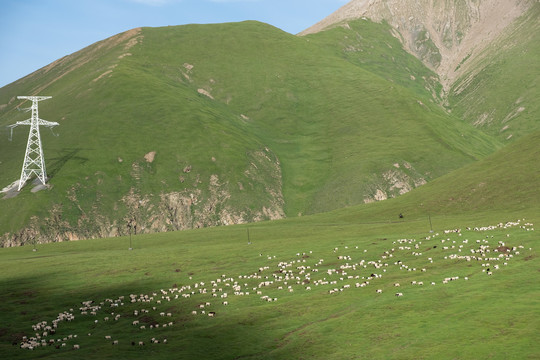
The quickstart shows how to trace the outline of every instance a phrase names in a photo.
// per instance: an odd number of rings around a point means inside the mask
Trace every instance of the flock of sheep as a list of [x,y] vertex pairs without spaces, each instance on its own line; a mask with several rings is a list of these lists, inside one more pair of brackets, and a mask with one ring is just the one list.
[[[466,229],[467,236],[463,236],[461,229],[446,230],[420,239],[399,239],[391,242],[391,247],[385,251],[376,253],[368,248],[362,249],[358,246],[345,246],[329,250],[330,258],[316,257],[313,251],[299,252],[286,261],[278,261],[275,256],[259,254],[261,266],[250,273],[236,276],[222,275],[209,281],[198,281],[180,286],[176,285],[146,294],[136,294],[98,301],[83,301],[78,308],[62,312],[52,321],[40,321],[32,326],[32,335],[24,337],[18,344],[21,348],[32,350],[39,348],[53,347],[57,349],[79,349],[85,338],[92,337],[97,333],[107,333],[108,323],[121,324],[134,338],[124,343],[110,334],[102,336],[103,341],[108,342],[113,346],[124,345],[138,347],[154,344],[167,344],[166,332],[155,330],[173,327],[188,316],[216,317],[230,302],[239,305],[239,298],[255,297],[261,301],[273,303],[299,292],[313,292],[335,296],[346,291],[372,291],[375,296],[383,296],[390,289],[399,287],[400,292],[390,291],[397,298],[406,297],[407,291],[426,285],[436,286],[468,280],[473,276],[490,276],[501,270],[523,252],[532,250],[513,244],[508,234],[504,234],[505,229],[518,227],[526,231],[534,231],[533,224],[521,220],[493,226]],[[429,274],[435,263],[446,261],[469,262],[478,266],[469,269],[466,277],[461,274],[463,267],[447,267],[457,272],[436,278]],[[88,324],[88,331],[84,334],[70,334],[62,329],[63,324],[85,320]],[[400,283],[386,279],[407,279],[407,283]],[[492,235],[489,231],[502,230]],[[183,314],[186,308],[190,308],[189,313]],[[180,301],[185,303],[178,307]]]

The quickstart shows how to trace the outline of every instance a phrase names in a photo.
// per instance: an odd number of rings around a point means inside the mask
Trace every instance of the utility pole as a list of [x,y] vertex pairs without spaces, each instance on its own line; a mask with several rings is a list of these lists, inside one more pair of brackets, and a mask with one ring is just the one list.
[[32,174],[36,176],[44,186],[46,183],[47,179],[45,163],[41,141],[39,126],[45,126],[51,128],[60,124],[56,122],[51,122],[40,119],[38,113],[38,102],[43,100],[50,99],[52,96],[18,96],[17,99],[26,99],[32,101],[32,106],[25,111],[31,110],[32,112],[31,118],[27,120],[18,122],[9,126],[12,132],[14,128],[20,125],[30,125],[30,129],[27,144],[24,160],[18,187],[18,191],[20,191]]
[[129,250],[133,250],[132,243],[132,230],[134,230],[136,236],[136,229],[137,225],[136,220],[134,217],[130,217],[130,218],[127,225],[129,231],[130,241],[130,245]]

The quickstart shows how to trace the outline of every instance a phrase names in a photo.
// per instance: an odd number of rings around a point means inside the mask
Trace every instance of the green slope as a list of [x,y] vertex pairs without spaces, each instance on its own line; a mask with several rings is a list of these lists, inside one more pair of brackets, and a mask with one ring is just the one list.
[[[449,105],[456,114],[480,129],[504,141],[513,140],[538,129],[540,125],[539,118],[540,111],[538,100],[539,96],[540,66],[538,59],[540,55],[540,4],[535,3],[528,12],[507,30],[502,37],[486,48],[476,61],[470,64],[465,60],[462,66],[468,66],[467,70],[463,76],[454,83],[449,96]],[[476,69],[482,69],[479,73]]]
[[430,216],[441,219],[465,216],[474,219],[492,214],[511,214],[521,212],[531,214],[540,212],[540,166],[538,162],[540,151],[538,144],[540,140],[540,132],[537,131],[522,138],[482,160],[460,168],[398,198],[374,204],[368,207],[363,206],[340,210],[333,212],[335,221],[343,222],[397,221],[400,213],[404,214],[406,219],[427,223]]
[[[408,194],[411,200],[427,209],[439,214],[450,213],[461,213],[482,212],[491,210],[522,211],[528,209],[538,209],[540,197],[540,165],[538,161],[540,150],[538,146],[540,139],[540,132],[537,131],[525,136],[496,153],[477,163],[468,165],[430,183],[416,195]],[[404,203],[408,203],[408,198],[403,198]]]
[[[60,123],[59,138],[45,132],[43,138],[52,189],[31,194],[28,187],[16,198],[4,199],[0,219],[0,233],[17,232],[14,241],[28,241],[37,235],[43,241],[127,234],[127,221],[136,220],[139,232],[163,231],[261,220],[321,212],[374,200],[377,194],[392,197],[485,156],[499,148],[499,143],[466,123],[452,117],[431,101],[430,72],[401,49],[386,25],[360,21],[347,30],[337,30],[302,38],[258,22],[137,29],[94,44],[0,90],[0,126],[8,125],[29,115],[17,112],[17,95],[41,94],[54,96],[39,107],[42,118]],[[0,142],[1,182],[6,185],[18,179],[27,131],[17,128],[13,142]],[[373,43],[386,43],[381,49],[349,54],[350,43],[342,41],[344,35],[357,40],[362,34]],[[387,65],[398,64],[392,71],[384,74],[380,59]],[[144,156],[156,152],[152,163]]]

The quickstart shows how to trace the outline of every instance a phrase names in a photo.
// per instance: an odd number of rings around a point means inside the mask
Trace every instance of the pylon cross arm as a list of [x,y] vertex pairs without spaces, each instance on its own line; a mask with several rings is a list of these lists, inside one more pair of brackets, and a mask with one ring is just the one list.
[[41,119],[38,119],[38,124],[42,126],[45,126],[50,127],[57,126],[60,124],[56,122],[52,122]]
[[53,97],[51,96],[17,96],[18,99],[26,99],[34,101],[39,101],[49,99]]
[[10,125],[8,125],[8,127],[13,128],[14,128],[21,125],[31,125],[31,119],[30,119],[23,121],[19,121],[14,124]]

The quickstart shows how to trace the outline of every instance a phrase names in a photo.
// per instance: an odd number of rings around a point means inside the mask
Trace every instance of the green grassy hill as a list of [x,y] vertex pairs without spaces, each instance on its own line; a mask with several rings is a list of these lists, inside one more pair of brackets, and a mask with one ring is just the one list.
[[[300,38],[258,22],[135,29],[103,41],[68,56],[0,90],[0,125],[5,126],[29,116],[17,111],[16,95],[47,94],[54,97],[40,104],[40,117],[60,123],[57,138],[44,130],[43,139],[51,189],[31,194],[29,185],[16,197],[2,200],[0,228],[5,246],[28,242],[126,235],[128,221],[136,221],[138,234],[281,218],[322,212],[399,195],[440,176],[482,158],[501,147],[498,141],[447,113],[431,97],[436,85],[434,75],[401,48],[387,26],[359,20],[346,29],[340,29]],[[19,177],[27,129],[16,128],[13,142],[0,142],[0,181],[6,186]]]
[[397,218],[397,214],[402,213],[411,220],[426,221],[428,216],[471,216],[475,219],[475,214],[506,213],[524,212],[532,214],[540,210],[539,200],[540,168],[538,161],[540,154],[538,143],[540,139],[540,132],[537,131],[520,139],[482,160],[458,169],[398,198],[378,203],[371,207],[360,207],[338,210],[335,214],[344,214],[345,221],[351,221],[355,218],[360,218],[366,221],[383,218],[392,221]]

